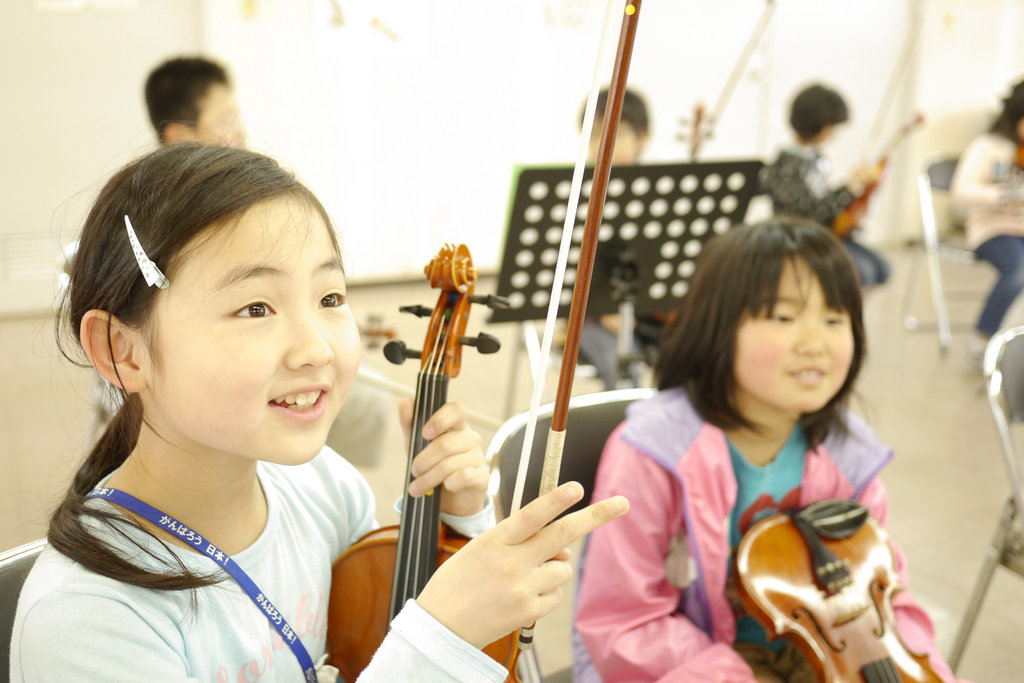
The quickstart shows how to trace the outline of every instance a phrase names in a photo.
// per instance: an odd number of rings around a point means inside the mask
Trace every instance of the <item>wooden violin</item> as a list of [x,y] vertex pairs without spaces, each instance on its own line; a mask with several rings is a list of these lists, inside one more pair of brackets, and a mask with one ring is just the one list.
[[[394,339],[385,346],[385,357],[398,364],[411,357],[422,360],[414,400],[412,429],[400,523],[369,532],[342,554],[333,565],[328,612],[327,645],[328,663],[338,668],[344,681],[354,681],[368,664],[386,635],[389,625],[406,602],[419,594],[438,566],[469,541],[440,524],[440,490],[415,499],[408,494],[412,459],[427,445],[421,434],[424,424],[447,400],[448,379],[459,375],[463,345],[475,346],[482,354],[498,351],[499,341],[491,335],[464,336],[471,303],[485,303],[492,307],[504,305],[498,297],[473,295],[477,273],[466,245],[445,245],[424,269],[432,286],[442,290],[434,310],[421,306],[405,306],[402,310],[430,320],[422,352],[409,350],[403,342]],[[511,671],[507,681],[515,681],[518,631],[484,648],[484,652]]]
[[741,600],[748,613],[764,627],[770,639],[779,636],[794,644],[812,667],[820,683],[861,682],[865,683],[938,682],[942,680],[931,667],[927,656],[909,651],[898,633],[891,604],[893,595],[902,590],[887,535],[861,505],[845,499],[816,503],[801,510],[776,514],[753,525],[741,540],[736,553],[736,577]]
[[888,165],[890,155],[906,136],[924,123],[924,116],[919,111],[912,120],[903,126],[890,142],[881,158],[874,165],[876,180],[868,184],[835,218],[832,225],[833,231],[841,238],[846,238],[862,221],[873,193],[877,190],[882,173]]

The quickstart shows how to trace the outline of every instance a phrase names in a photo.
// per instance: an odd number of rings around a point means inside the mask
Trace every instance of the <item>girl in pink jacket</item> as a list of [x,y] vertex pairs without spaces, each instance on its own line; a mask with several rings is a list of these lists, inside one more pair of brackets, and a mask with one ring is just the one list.
[[[691,681],[695,682],[814,681],[814,674],[793,645],[768,638],[763,628],[743,610],[734,587],[732,557],[740,538],[752,524],[766,516],[828,498],[849,498],[860,502],[883,527],[889,514],[886,493],[877,474],[893,455],[863,422],[844,408],[865,356],[865,337],[857,276],[842,246],[829,232],[812,223],[776,220],[761,225],[737,227],[708,243],[680,312],[666,333],[655,370],[660,392],[652,399],[634,404],[606,445],[596,477],[594,500],[622,493],[631,501],[631,513],[592,533],[582,572],[575,625],[575,682]],[[928,653],[933,667],[947,681],[954,680],[950,669],[937,653],[930,620],[905,589],[892,599],[898,630],[909,650]],[[891,547],[902,585],[907,586],[907,572],[901,551]]]

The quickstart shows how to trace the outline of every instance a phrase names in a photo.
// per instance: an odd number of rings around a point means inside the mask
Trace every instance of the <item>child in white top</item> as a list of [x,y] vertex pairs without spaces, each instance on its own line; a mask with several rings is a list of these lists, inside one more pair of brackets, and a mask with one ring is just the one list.
[[[346,299],[340,251],[325,210],[310,191],[268,157],[238,149],[184,145],[163,148],[128,165],[107,182],[86,220],[72,272],[62,331],[79,343],[90,365],[125,394],[123,405],[85,461],[50,522],[49,543],[21,592],[11,648],[11,680],[136,681],[334,680],[328,668],[311,666],[324,656],[331,561],[374,525],[372,493],[357,472],[323,444],[360,361],[358,332]],[[570,574],[565,545],[628,508],[621,498],[547,524],[583,494],[578,484],[567,484],[478,536],[439,568],[421,593],[404,607],[361,680],[504,680],[506,671],[478,649],[553,609]],[[489,526],[486,466],[461,406],[448,402],[425,423],[421,436],[431,442],[413,459],[412,497],[441,487],[441,511],[452,525],[472,535]],[[239,568],[258,589],[253,593],[236,581]]]

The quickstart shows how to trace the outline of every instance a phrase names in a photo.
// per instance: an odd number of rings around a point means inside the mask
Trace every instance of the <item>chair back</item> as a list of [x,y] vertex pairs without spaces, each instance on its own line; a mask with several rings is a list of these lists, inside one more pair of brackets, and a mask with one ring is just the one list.
[[955,172],[958,162],[958,158],[954,157],[947,157],[934,160],[927,164],[926,171],[931,188],[938,190],[950,190]]
[[[582,508],[588,503],[593,491],[597,466],[606,441],[614,429],[624,420],[626,407],[634,401],[651,397],[656,393],[654,389],[641,388],[616,390],[578,396],[570,399],[559,482],[576,480],[585,488],[584,498],[566,513]],[[509,419],[497,432],[488,447],[487,458],[492,464],[492,492],[502,517],[508,516],[512,503],[529,413],[523,413]],[[521,500],[524,506],[538,496],[545,448],[553,411],[553,404],[546,404],[539,409],[528,470]]]
[[5,683],[9,680],[10,660],[10,646],[19,594],[26,577],[39,554],[45,546],[45,538],[15,548],[0,554],[0,681]]
[[1016,507],[1017,518],[1024,523],[1024,465],[1021,460],[1011,426],[1024,422],[1024,325],[1002,330],[991,338],[986,348],[983,363],[989,404],[997,429]]

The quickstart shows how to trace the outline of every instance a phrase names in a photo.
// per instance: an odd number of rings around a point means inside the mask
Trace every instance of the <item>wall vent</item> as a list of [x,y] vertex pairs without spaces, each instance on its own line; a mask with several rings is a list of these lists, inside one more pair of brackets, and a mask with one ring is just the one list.
[[0,315],[49,311],[53,300],[57,266],[60,250],[50,235],[43,235],[33,232],[13,232],[0,234]]

